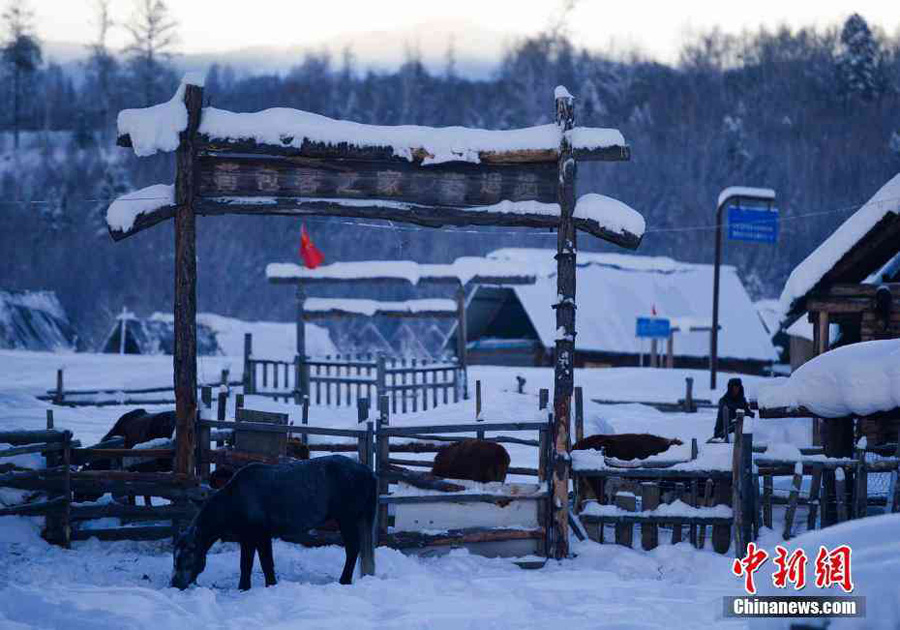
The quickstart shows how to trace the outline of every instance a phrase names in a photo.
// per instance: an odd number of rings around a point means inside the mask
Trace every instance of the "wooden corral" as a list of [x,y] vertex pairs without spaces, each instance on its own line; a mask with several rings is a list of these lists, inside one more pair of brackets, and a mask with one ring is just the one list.
[[[224,214],[282,215],[318,215],[392,220],[432,227],[451,225],[491,225],[557,229],[558,300],[546,307],[555,309],[557,335],[556,346],[552,447],[552,555],[558,559],[568,556],[568,467],[563,456],[567,448],[574,375],[576,229],[624,247],[637,249],[643,236],[643,220],[619,201],[614,209],[637,227],[627,228],[618,220],[608,225],[607,210],[594,207],[599,197],[587,199],[584,212],[576,213],[576,174],[578,161],[623,161],[631,156],[619,131],[576,128],[573,96],[561,85],[554,92],[555,125],[521,131],[531,140],[510,149],[507,142],[513,131],[477,132],[478,142],[469,147],[456,136],[449,154],[438,159],[428,148],[432,138],[440,134],[468,135],[465,130],[407,129],[412,135],[397,135],[388,127],[379,128],[372,137],[363,125],[354,127],[361,138],[354,144],[343,136],[329,136],[329,130],[343,123],[322,119],[314,138],[286,128],[274,142],[258,142],[237,131],[212,138],[201,131],[203,116],[216,116],[216,110],[204,110],[202,82],[189,79],[181,87],[187,118],[185,128],[177,133],[174,203],[132,212],[126,199],[114,202],[130,216],[122,223],[117,212],[109,223],[111,236],[118,240],[175,217],[174,375],[177,417],[175,471],[188,475],[194,468],[197,403],[196,328],[196,216]],[[131,117],[156,125],[154,108],[130,112]],[[135,146],[143,140],[124,133],[118,139],[119,146]],[[510,212],[510,204],[528,202]]]

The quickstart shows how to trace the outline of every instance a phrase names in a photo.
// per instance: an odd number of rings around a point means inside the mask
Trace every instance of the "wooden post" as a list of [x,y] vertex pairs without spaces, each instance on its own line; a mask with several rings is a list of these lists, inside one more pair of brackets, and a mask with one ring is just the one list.
[[656,338],[651,338],[651,346],[650,353],[651,355],[650,359],[650,363],[652,368],[659,368],[658,342]]
[[666,368],[670,369],[674,369],[674,332],[669,331],[670,333],[667,339],[666,362]]
[[[682,524],[680,520],[675,520],[672,524],[672,529],[671,542],[674,546],[682,541]],[[684,483],[679,482],[675,484],[675,491],[674,493],[676,501],[684,501],[685,488]]]
[[686,377],[685,382],[686,386],[685,397],[685,411],[688,413],[694,413],[696,410],[693,399],[693,377]]
[[[376,361],[376,395],[379,402],[382,396],[387,396],[386,385],[386,365],[385,358],[382,354],[378,354]],[[406,396],[406,391],[402,390],[402,395]],[[396,375],[394,379],[396,382]]]
[[820,501],[819,497],[821,488],[822,470],[822,466],[814,466],[811,481],[809,501],[809,506],[807,518],[807,530],[810,531],[815,529]]
[[[387,470],[389,457],[389,437],[383,434],[383,428],[389,426],[390,413],[389,408],[389,399],[387,395],[380,395],[379,400],[379,414],[376,420],[376,432],[375,436],[376,442],[376,468],[378,476],[378,492],[379,496],[387,494],[389,489],[389,482],[383,477],[383,473]],[[378,508],[377,525],[378,535],[376,542],[381,540],[387,535],[388,523],[388,506],[379,504]]]
[[691,459],[692,461],[697,459],[699,454],[698,442],[697,438],[691,438]]
[[71,482],[71,450],[72,432],[64,430],[62,461],[64,474],[63,479],[63,495],[64,499],[62,515],[60,520],[62,539],[61,543],[64,548],[69,548],[71,539],[71,503],[72,499]]
[[[476,394],[475,417],[476,422],[482,422],[482,393],[481,380],[476,380]],[[482,440],[484,439],[485,434],[483,430],[476,431],[477,439]]]
[[366,398],[357,398],[358,424],[368,421],[369,411],[369,400]]
[[854,458],[857,462],[854,479],[854,507],[853,512],[855,518],[864,518],[867,514],[868,486],[868,475],[865,458],[865,447],[860,448],[858,445],[855,449],[855,454]]
[[457,356],[459,365],[462,375],[463,399],[468,400],[467,373],[467,341],[466,302],[466,294],[464,286],[461,284],[457,287],[455,295],[457,311]]
[[184,100],[188,116],[187,125],[176,153],[177,168],[175,186],[176,209],[175,216],[175,243],[174,364],[174,383],[176,403],[176,451],[173,469],[175,473],[189,475],[194,472],[194,431],[197,414],[196,307],[196,221],[193,204],[198,182],[196,152],[194,143],[201,116],[203,90],[201,86],[187,84],[185,88]]
[[46,426],[47,430],[54,430],[54,414],[53,409],[46,409]]
[[[362,527],[360,562],[360,571],[362,576],[375,575],[375,555],[377,518],[372,527]],[[375,468],[373,444],[373,424],[370,420],[366,422],[366,433],[360,446],[360,461],[374,472]],[[368,404],[366,404],[366,414],[368,411]],[[376,503],[379,498],[375,497]]]
[[[712,479],[707,479],[704,490],[703,506],[708,507],[712,507],[715,501],[714,496],[714,483]],[[700,525],[698,536],[697,546],[699,549],[703,549],[705,545],[707,527],[704,525]]]
[[[690,495],[690,505],[695,508],[700,507],[699,500],[700,501],[698,480],[696,478],[691,480],[690,485],[691,492]],[[689,539],[692,546],[697,547],[698,545],[698,528],[696,524],[697,523],[689,525]],[[696,442],[696,438],[692,441]]]
[[552,557],[556,559],[566,558],[569,554],[568,535],[568,481],[569,473],[567,449],[575,368],[576,262],[577,241],[574,220],[575,198],[576,162],[568,133],[575,125],[574,99],[564,87],[556,87],[556,122],[560,132],[557,200],[560,207],[560,218],[557,243],[557,286],[556,323],[557,335],[554,358],[554,420],[551,457],[553,508],[552,530],[550,536]]
[[549,390],[545,388],[539,389],[539,410],[543,410],[547,408],[549,400]]
[[[307,426],[309,422],[309,411],[310,399],[309,395],[304,395],[302,399],[302,413],[301,422],[303,426]],[[309,441],[309,437],[307,433],[303,433],[301,436],[301,442],[304,444],[308,444]]]
[[795,515],[802,483],[803,471],[803,466],[801,462],[796,462],[795,467],[790,494],[784,520],[783,539],[787,540],[791,537],[794,517]]
[[[654,482],[641,482],[642,511],[649,511],[658,508],[660,500],[660,491],[659,484]],[[658,525],[644,522],[641,526],[641,542],[643,550],[650,550],[658,547]]]
[[[830,343],[830,317],[828,311],[816,311],[809,314],[810,319],[813,323],[813,347],[814,356],[820,355],[828,351]],[[814,417],[811,419],[812,429],[812,441],[813,445],[823,445],[822,432],[822,419]],[[830,485],[830,476],[826,478],[826,486]]]
[[743,530],[743,508],[741,483],[743,478],[742,473],[742,446],[744,415],[744,411],[739,409],[736,414],[736,421],[734,435],[732,466],[732,500],[734,549],[736,557],[740,558],[745,555],[745,542],[741,538]]
[[575,442],[581,441],[584,437],[583,391],[582,387],[575,387],[574,391],[575,397]]
[[61,367],[57,370],[56,389],[55,394],[52,402],[55,404],[61,404],[64,400],[65,395],[64,390],[64,371]]
[[745,428],[741,440],[741,452],[740,469],[741,481],[740,485],[741,497],[741,542],[742,548],[741,558],[745,555],[747,546],[753,538],[753,526],[756,521],[757,510],[755,500],[758,490],[754,482],[752,457],[753,433]]
[[847,520],[846,496],[845,479],[845,473],[843,467],[839,467],[834,470],[836,509],[836,514],[837,522],[839,523]]
[[237,410],[244,407],[244,394],[236,394],[235,399],[235,417],[237,417]]
[[306,298],[302,282],[298,282],[296,286],[296,355],[299,360],[299,365],[297,387],[302,390],[304,394],[310,393],[303,388],[306,384],[302,382],[302,367],[305,363],[307,358],[305,330],[305,317],[304,304]]
[[764,526],[771,529],[772,527],[772,508],[773,486],[773,475],[764,475],[763,480],[763,518]]
[[253,369],[251,361],[252,353],[252,333],[245,333],[244,338],[244,358],[243,381],[244,394],[249,395],[253,393]]
[[[208,479],[210,475],[210,465],[209,456],[211,437],[211,432],[210,428],[200,426],[197,432],[197,472],[201,479]],[[203,387],[201,391],[201,399],[206,414],[202,413],[198,414],[198,418],[208,417],[212,415],[212,387]]]
[[[632,547],[633,541],[633,523],[617,523],[615,526],[615,543],[621,545],[628,547]],[[636,497],[631,492],[617,492],[615,498],[615,506],[629,512],[634,512],[636,508]]]

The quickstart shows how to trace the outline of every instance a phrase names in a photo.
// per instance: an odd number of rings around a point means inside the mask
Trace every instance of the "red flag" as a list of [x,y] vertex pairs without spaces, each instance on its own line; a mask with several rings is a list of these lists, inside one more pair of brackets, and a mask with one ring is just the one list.
[[301,228],[300,254],[307,268],[314,269],[324,262],[324,255],[315,245],[309,236],[304,223]]

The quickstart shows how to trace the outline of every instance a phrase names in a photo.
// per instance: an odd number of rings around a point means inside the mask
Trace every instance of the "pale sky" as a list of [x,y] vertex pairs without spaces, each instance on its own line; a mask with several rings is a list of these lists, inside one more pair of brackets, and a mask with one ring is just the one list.
[[[172,13],[180,24],[180,53],[219,52],[257,46],[320,46],[335,38],[352,41],[353,36],[378,31],[400,31],[417,41],[404,43],[426,45],[432,29],[494,32],[506,39],[541,31],[550,21],[561,1],[545,0],[279,0],[167,0]],[[870,23],[895,34],[900,26],[900,0],[859,0],[853,3],[834,0],[694,0],[651,2],[643,0],[580,0],[569,19],[569,32],[577,43],[593,48],[625,48],[636,46],[651,57],[672,62],[686,34],[716,26],[731,34],[762,26],[826,24],[840,23],[852,10],[861,13]],[[30,0],[36,15],[38,34],[46,41],[85,43],[93,37],[94,0]],[[112,0],[113,19],[124,21],[131,11],[133,0]],[[121,29],[110,40],[117,47],[126,41]],[[404,45],[395,38],[385,45]]]

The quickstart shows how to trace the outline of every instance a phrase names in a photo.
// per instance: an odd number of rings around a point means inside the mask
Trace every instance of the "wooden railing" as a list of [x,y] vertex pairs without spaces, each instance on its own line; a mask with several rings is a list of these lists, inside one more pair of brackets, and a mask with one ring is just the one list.
[[426,359],[411,359],[376,356],[369,354],[342,354],[311,358],[295,357],[292,361],[271,359],[253,356],[252,337],[248,334],[245,338],[244,377],[244,392],[299,404],[303,396],[308,396],[311,404],[330,406],[354,406],[360,399],[376,400],[385,395],[389,397],[392,413],[416,412],[459,401],[464,391],[465,371],[455,362],[433,362]]

